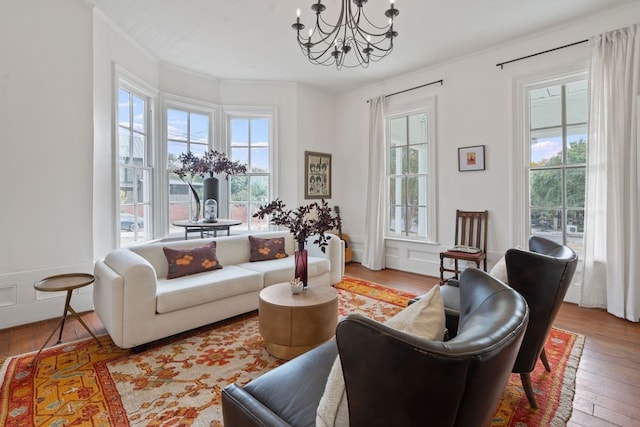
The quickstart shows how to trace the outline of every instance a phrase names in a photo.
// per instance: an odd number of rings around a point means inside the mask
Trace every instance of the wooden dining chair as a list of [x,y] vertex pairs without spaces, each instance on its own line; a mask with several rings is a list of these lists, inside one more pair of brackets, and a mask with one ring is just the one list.
[[[487,245],[488,211],[464,211],[457,209],[456,214],[455,243],[453,248],[440,253],[440,284],[444,284],[449,278],[459,279],[459,261],[465,261],[474,262],[479,269],[482,261],[484,271],[487,271],[487,261],[486,257]],[[445,267],[445,260],[453,259],[453,268]],[[451,272],[455,274],[445,280],[444,276],[444,272]]]

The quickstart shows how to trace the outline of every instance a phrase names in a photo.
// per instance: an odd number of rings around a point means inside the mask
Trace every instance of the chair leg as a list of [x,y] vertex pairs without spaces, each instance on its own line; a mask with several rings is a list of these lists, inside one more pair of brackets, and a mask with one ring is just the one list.
[[544,347],[540,355],[540,359],[542,362],[547,372],[549,372],[551,371],[550,367],[545,351]]
[[530,373],[528,372],[526,373],[520,373],[521,380],[524,390],[529,402],[530,406],[534,409],[538,409],[538,405],[535,398],[531,383],[530,377]]

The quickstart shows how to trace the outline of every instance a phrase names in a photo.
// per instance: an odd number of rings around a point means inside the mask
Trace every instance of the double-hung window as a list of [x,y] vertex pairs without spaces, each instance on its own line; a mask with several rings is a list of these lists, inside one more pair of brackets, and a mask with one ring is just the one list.
[[[170,100],[165,103],[165,129],[167,152],[168,198],[168,218],[171,232],[177,232],[181,230],[170,225],[175,221],[193,218],[197,209],[202,213],[204,200],[202,200],[203,177],[197,176],[193,177],[187,176],[182,179],[172,171],[180,167],[179,156],[184,153],[190,152],[199,157],[214,146],[213,136],[215,111],[213,107],[208,108]],[[189,183],[198,195],[200,206],[198,207]]]
[[586,75],[582,74],[558,80],[525,86],[527,119],[525,141],[528,157],[527,162],[529,202],[528,206],[529,234],[540,235],[571,247],[580,254],[582,250],[585,212],[585,195],[587,148],[588,82]]
[[250,231],[257,230],[263,230],[267,228],[266,219],[262,221],[252,216],[261,204],[267,203],[271,197],[271,190],[273,186],[273,169],[274,145],[273,128],[274,114],[270,112],[228,112],[226,116],[227,136],[227,143],[231,160],[240,162],[247,165],[247,175],[229,177],[229,200],[230,218],[243,222],[240,227]]
[[142,90],[124,80],[120,80],[117,93],[118,103],[117,113],[118,143],[117,149],[119,182],[119,215],[120,245],[150,239],[152,235],[152,187],[151,122],[151,97]]
[[434,108],[432,104],[427,108],[386,116],[387,139],[387,222],[386,237],[397,238],[428,241],[435,241],[435,188],[434,157],[435,138],[434,125]]

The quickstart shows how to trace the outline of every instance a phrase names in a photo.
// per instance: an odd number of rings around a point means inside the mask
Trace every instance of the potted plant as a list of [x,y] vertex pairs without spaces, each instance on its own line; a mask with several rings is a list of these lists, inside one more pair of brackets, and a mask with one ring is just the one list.
[[182,153],[178,157],[181,166],[172,172],[179,176],[182,181],[187,183],[193,194],[196,204],[195,215],[191,218],[194,222],[199,220],[200,204],[200,199],[192,183],[194,177],[199,176],[205,178],[203,182],[203,192],[205,201],[210,198],[218,201],[218,179],[213,175],[218,174],[225,174],[225,179],[232,175],[237,175],[246,174],[247,170],[246,166],[237,161],[232,161],[223,153],[213,150],[209,150],[200,157],[196,156],[191,152]]
[[338,216],[333,216],[333,211],[323,198],[320,203],[316,202],[300,206],[296,209],[287,209],[285,203],[277,199],[268,204],[259,206],[258,211],[252,216],[263,220],[265,216],[270,216],[270,222],[275,225],[287,227],[292,234],[297,244],[297,248],[294,255],[295,267],[295,278],[299,278],[307,287],[307,260],[308,256],[305,246],[308,236],[317,235],[313,243],[318,245],[324,254],[329,238],[325,233],[331,230],[337,229],[340,225],[340,220]]

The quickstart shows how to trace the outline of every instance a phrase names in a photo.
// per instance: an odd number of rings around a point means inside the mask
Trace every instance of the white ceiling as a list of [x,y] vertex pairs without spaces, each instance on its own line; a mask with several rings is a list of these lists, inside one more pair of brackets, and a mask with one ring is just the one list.
[[[295,42],[295,31],[291,28],[297,7],[302,10],[302,22],[310,26],[312,0],[86,0],[98,7],[106,17],[141,46],[161,61],[216,78],[304,82],[335,92],[363,87],[376,82],[513,40],[596,13],[638,1],[629,0],[396,0],[396,7],[400,12],[393,27],[399,34],[392,54],[367,68],[341,69],[310,64]],[[387,0],[371,0],[364,7],[373,23],[384,24],[383,12],[389,5]],[[328,9],[339,6],[337,0],[325,0]]]

